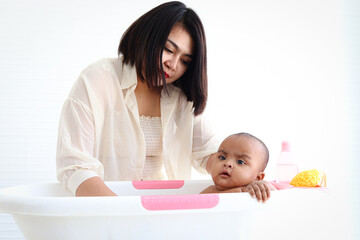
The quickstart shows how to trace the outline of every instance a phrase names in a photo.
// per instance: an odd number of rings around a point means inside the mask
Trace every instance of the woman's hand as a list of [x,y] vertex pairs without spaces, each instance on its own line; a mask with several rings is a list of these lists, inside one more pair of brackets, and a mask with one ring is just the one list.
[[86,180],[82,183],[79,186],[76,191],[76,196],[116,196],[116,194],[109,189],[100,177],[93,177]]

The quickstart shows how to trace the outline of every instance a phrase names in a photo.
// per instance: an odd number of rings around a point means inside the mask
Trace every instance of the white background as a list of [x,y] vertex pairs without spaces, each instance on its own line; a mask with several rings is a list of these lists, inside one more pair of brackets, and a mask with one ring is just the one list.
[[[207,36],[208,54],[209,98],[207,112],[221,139],[232,133],[246,131],[262,139],[269,146],[270,156],[266,179],[271,180],[275,177],[275,163],[283,140],[289,140],[292,144],[294,157],[302,170],[317,168],[324,170],[328,177],[328,186],[333,194],[338,195],[339,203],[344,219],[339,218],[339,227],[349,227],[349,237],[359,240],[360,234],[354,227],[359,224],[359,181],[357,174],[359,170],[360,74],[360,2],[355,0],[274,0],[192,1],[184,2],[196,11],[202,19]],[[118,43],[122,34],[130,24],[145,12],[163,2],[151,0],[125,1],[121,0],[83,1],[0,0],[0,188],[8,186],[32,182],[55,181],[55,157],[57,126],[62,105],[80,71],[89,64],[101,58],[117,56]],[[21,234],[8,215],[0,214],[0,239],[22,239]]]

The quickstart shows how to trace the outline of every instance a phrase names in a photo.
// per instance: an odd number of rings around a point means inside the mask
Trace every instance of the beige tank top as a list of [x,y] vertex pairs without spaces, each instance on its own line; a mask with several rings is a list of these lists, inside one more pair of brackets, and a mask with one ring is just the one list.
[[163,180],[164,178],[163,159],[162,154],[163,150],[162,145],[162,132],[161,117],[156,117],[140,116],[140,123],[144,136],[146,144],[146,156],[144,168],[141,180]]

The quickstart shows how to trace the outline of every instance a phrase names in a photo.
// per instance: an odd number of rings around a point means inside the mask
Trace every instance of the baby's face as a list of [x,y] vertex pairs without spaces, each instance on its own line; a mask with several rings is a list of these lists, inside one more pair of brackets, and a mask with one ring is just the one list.
[[218,190],[224,190],[247,185],[257,180],[262,180],[263,176],[262,168],[264,159],[263,158],[264,154],[262,145],[256,140],[246,136],[242,136],[232,135],[225,139],[221,144],[218,151],[215,155],[212,168],[212,177],[215,185]]

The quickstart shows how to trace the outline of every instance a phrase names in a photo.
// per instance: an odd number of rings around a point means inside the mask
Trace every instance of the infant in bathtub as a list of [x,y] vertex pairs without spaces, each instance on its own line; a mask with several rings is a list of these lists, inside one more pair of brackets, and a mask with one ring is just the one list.
[[210,186],[200,193],[222,193],[245,192],[249,192],[252,197],[256,197],[258,201],[265,202],[269,199],[271,190],[276,190],[271,184],[263,180],[265,175],[264,171],[269,159],[269,152],[265,144],[259,139],[248,133],[238,133],[229,136],[223,140],[217,152],[211,157],[212,163],[212,178],[214,182],[214,185]]

